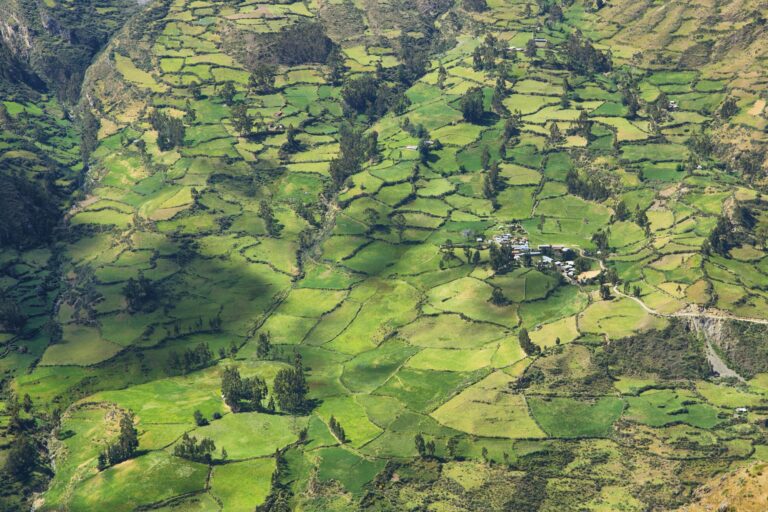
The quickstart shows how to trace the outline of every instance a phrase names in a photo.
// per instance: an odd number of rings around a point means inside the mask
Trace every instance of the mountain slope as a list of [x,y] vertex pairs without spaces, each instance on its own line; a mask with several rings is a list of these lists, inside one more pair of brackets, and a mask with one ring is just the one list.
[[[499,2],[255,2],[156,0],[131,17],[89,67],[79,99],[84,139],[66,146],[70,169],[87,160],[87,175],[46,266],[47,253],[8,258],[2,366],[15,376],[10,386],[18,398],[29,394],[33,408],[8,416],[6,431],[21,439],[13,417],[34,417],[54,431],[49,445],[56,472],[36,505],[41,510],[137,509],[390,510],[431,507],[447,510],[669,510],[686,504],[710,477],[765,457],[765,327],[731,321],[727,343],[697,334],[680,319],[714,316],[767,319],[765,139],[763,27],[751,21],[749,1],[720,7],[704,2],[582,4]],[[8,109],[19,125],[50,97],[31,96]],[[709,363],[714,350],[744,381],[717,378]],[[50,82],[51,74],[16,52],[14,60]],[[17,327],[19,308],[28,324]],[[23,135],[32,146],[43,137]]]

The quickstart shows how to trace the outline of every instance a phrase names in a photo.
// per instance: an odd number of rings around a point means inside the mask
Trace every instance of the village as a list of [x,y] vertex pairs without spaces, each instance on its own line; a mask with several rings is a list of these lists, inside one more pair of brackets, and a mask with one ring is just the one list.
[[[530,243],[524,228],[519,223],[513,223],[500,229],[501,233],[488,237],[477,235],[474,239],[476,250],[490,250],[492,245],[498,249],[502,249],[505,254],[510,255],[516,266],[535,266],[542,270],[549,270],[558,272],[568,281],[576,284],[588,279],[593,276],[586,277],[576,265],[577,252],[566,245],[556,244],[539,244],[534,247]],[[470,233],[465,233],[465,238],[469,239]]]

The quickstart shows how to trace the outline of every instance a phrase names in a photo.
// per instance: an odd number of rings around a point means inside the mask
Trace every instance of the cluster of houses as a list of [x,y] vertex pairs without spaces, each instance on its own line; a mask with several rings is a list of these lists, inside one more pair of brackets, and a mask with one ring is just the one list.
[[[515,233],[507,232],[495,235],[488,241],[498,245],[508,247],[512,252],[514,259],[518,261],[526,256],[531,257],[539,257],[540,265],[555,269],[560,272],[563,276],[572,280],[577,279],[577,272],[574,261],[575,253],[572,249],[563,245],[541,244],[535,248],[531,247],[528,238],[519,232]],[[485,241],[481,236],[476,239],[479,244]]]

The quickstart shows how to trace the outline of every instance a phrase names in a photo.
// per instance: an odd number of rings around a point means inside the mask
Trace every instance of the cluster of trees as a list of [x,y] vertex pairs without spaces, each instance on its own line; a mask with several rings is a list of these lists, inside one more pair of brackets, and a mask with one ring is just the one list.
[[[490,70],[494,70],[498,67],[496,61],[497,57],[505,55],[506,52],[500,44],[497,38],[491,34],[487,34],[483,44],[477,47],[473,53],[473,68],[477,71]],[[504,74],[506,74],[506,70],[504,70]]]
[[503,306],[508,304],[509,302],[505,296],[500,288],[494,287],[492,291],[491,297],[488,301],[497,306]]
[[338,439],[341,444],[346,443],[347,441],[346,435],[344,430],[340,423],[336,420],[334,416],[331,416],[329,420],[329,427],[334,436]]
[[173,453],[176,456],[200,463],[211,464],[212,460],[212,454],[216,449],[214,441],[209,438],[203,438],[199,440],[195,437],[188,434],[184,433],[180,442],[175,445]]
[[592,131],[593,122],[590,118],[586,110],[581,110],[578,118],[574,122],[569,132],[572,134],[581,136],[588,140],[592,138],[591,130]]
[[0,293],[0,330],[8,331],[17,334],[21,332],[27,322],[27,317],[23,312],[16,301],[9,298],[3,298]]
[[391,109],[401,115],[411,103],[401,90],[392,87],[381,79],[371,74],[365,74],[346,81],[341,92],[345,104],[350,110],[359,114],[364,114],[371,118],[381,117]]
[[[242,411],[260,411],[264,410],[262,401],[267,397],[268,391],[267,386],[264,380],[257,376],[249,378],[242,378],[237,368],[233,367],[226,367],[223,372],[221,378],[221,391],[224,401],[231,409],[235,413]],[[271,409],[274,410],[274,404]]]
[[498,245],[494,243],[490,245],[489,254],[489,262],[493,270],[498,273],[505,273],[517,266],[513,249],[508,245]]
[[746,207],[742,205],[736,205],[733,211],[732,219],[724,215],[718,218],[717,223],[706,240],[704,246],[705,253],[713,252],[728,258],[730,249],[739,245],[744,241],[744,236],[743,231],[751,232],[754,228],[757,222],[753,213]]
[[259,214],[265,224],[265,227],[269,235],[275,237],[279,237],[284,226],[275,218],[273,210],[268,201],[262,200],[260,203]]
[[275,84],[275,79],[277,71],[277,67],[273,64],[265,62],[258,62],[254,67],[249,77],[248,84],[249,91],[258,94],[270,94],[274,92]]
[[271,49],[271,54],[282,64],[289,66],[310,63],[325,63],[335,48],[335,44],[327,35],[322,23],[310,21],[300,21],[299,23],[279,31],[276,35],[276,40]]
[[207,343],[199,343],[198,345],[185,349],[181,356],[175,351],[170,351],[167,363],[167,366],[171,373],[177,373],[186,374],[192,371],[200,369],[209,366],[213,363],[213,353]]
[[607,199],[611,194],[610,189],[597,178],[587,175],[583,175],[574,169],[570,169],[566,177],[566,185],[569,193],[583,198],[588,200],[601,201]]
[[274,379],[274,394],[281,410],[292,413],[298,413],[306,411],[309,405],[307,398],[309,389],[306,380],[305,372],[300,354],[297,353],[292,367],[279,370]]
[[421,458],[429,458],[434,457],[436,448],[433,440],[425,441],[424,437],[420,433],[415,435],[414,442],[417,452]]
[[462,0],[462,7],[468,11],[477,12],[483,12],[488,10],[487,0]]
[[117,440],[113,443],[109,444],[98,456],[98,468],[101,470],[129,459],[134,456],[139,446],[138,433],[135,427],[133,414],[130,412],[123,412],[120,417],[119,424],[119,432]]
[[464,120],[471,123],[480,124],[483,120],[485,115],[484,102],[484,95],[482,89],[479,87],[473,87],[464,94],[460,101],[460,107]]
[[268,332],[260,332],[257,342],[257,357],[260,359],[268,359],[272,357],[273,347],[271,340],[271,334]]
[[366,135],[363,130],[344,123],[339,130],[340,138],[340,155],[331,161],[329,171],[335,189],[340,189],[348,177],[360,171],[363,162],[378,156],[378,134],[374,132]]
[[0,247],[10,246],[20,248],[24,248],[47,242],[59,218],[59,211],[57,207],[59,200],[50,188],[26,179],[17,173],[10,172],[0,167]]
[[583,37],[579,31],[574,31],[569,36],[565,44],[566,67],[570,70],[581,75],[591,75],[597,73],[609,72],[612,68],[612,62],[610,54],[601,51],[595,48],[589,40]]
[[490,200],[496,209],[498,206],[496,198],[498,193],[503,187],[504,184],[500,177],[500,169],[498,163],[494,162],[490,167],[487,173],[485,174],[483,184],[483,191],[485,198]]
[[526,328],[521,328],[518,337],[520,346],[524,351],[527,355],[532,356],[537,355],[541,353],[541,349],[537,344],[533,343],[528,332]]
[[243,137],[248,137],[251,135],[254,125],[254,118],[248,113],[248,109],[245,103],[239,102],[232,108],[231,115],[231,120],[233,128]]
[[142,311],[146,312],[151,311],[156,308],[161,295],[156,285],[144,276],[143,272],[140,271],[137,279],[129,278],[123,290],[126,300],[129,312],[133,313]]
[[153,110],[150,115],[149,120],[153,128],[158,133],[157,144],[160,150],[164,151],[168,151],[174,148],[182,146],[185,135],[185,128],[182,120],[178,118],[170,116],[157,110]]

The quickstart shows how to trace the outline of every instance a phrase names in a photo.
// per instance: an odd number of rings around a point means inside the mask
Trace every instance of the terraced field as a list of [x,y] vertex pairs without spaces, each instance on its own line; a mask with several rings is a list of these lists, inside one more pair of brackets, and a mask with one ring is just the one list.
[[[530,510],[670,510],[690,502],[696,488],[716,474],[767,461],[768,361],[744,362],[743,352],[696,323],[699,314],[768,320],[765,173],[748,174],[748,155],[730,163],[702,139],[742,129],[756,148],[765,142],[766,113],[748,84],[765,83],[764,69],[745,83],[734,66],[696,65],[688,36],[701,29],[693,6],[661,5],[684,20],[672,31],[654,10],[626,12],[622,3],[597,10],[579,3],[562,7],[562,19],[519,1],[489,1],[487,10],[405,3],[172,0],[152,2],[116,36],[89,69],[80,106],[99,123],[84,195],[68,211],[65,234],[49,249],[2,252],[2,288],[28,318],[23,334],[0,332],[0,369],[13,376],[11,387],[19,398],[28,393],[38,415],[62,414],[49,445],[55,472],[37,510],[287,510]],[[307,377],[309,406],[297,414],[283,408],[236,412],[222,399],[222,372],[227,366],[264,380],[273,400],[278,373],[296,366],[297,353]],[[502,263],[493,239],[513,231],[534,248],[566,245],[575,273],[562,271],[540,251]],[[140,439],[135,457],[104,469],[98,455],[117,435],[122,411],[132,411]],[[570,64],[576,30],[610,53],[611,69],[583,73]],[[403,89],[373,93],[388,109],[356,108],[351,85],[370,76]],[[213,440],[216,448],[207,462],[177,456],[185,434]],[[321,33],[297,60],[280,54],[288,35]],[[74,165],[78,148],[68,124],[61,123],[67,142],[55,145],[62,164]],[[55,102],[39,107],[7,101],[10,117],[51,115]],[[713,375],[706,354],[714,350],[744,381]],[[471,120],[465,104],[476,90],[482,115]],[[406,76],[417,52],[424,57],[423,73]],[[34,157],[12,153],[1,139],[0,159]],[[265,50],[279,55],[267,68],[258,59]],[[352,163],[344,158],[364,145],[366,157]],[[172,144],[164,140],[177,124],[184,133]],[[736,98],[735,114],[722,114],[728,98]],[[198,361],[193,350],[203,345],[211,353]],[[690,323],[673,317],[691,312]],[[262,353],[267,336],[274,349]]]

